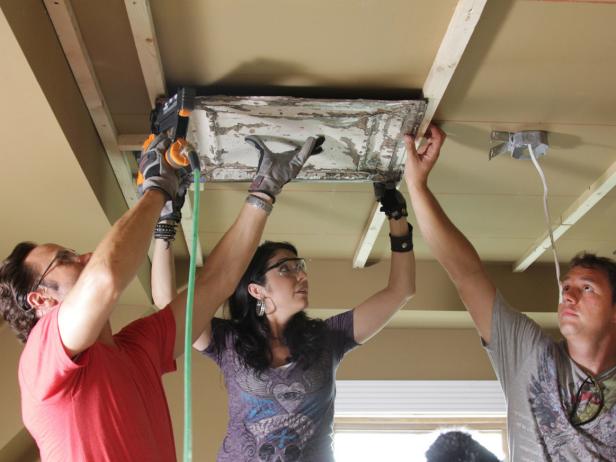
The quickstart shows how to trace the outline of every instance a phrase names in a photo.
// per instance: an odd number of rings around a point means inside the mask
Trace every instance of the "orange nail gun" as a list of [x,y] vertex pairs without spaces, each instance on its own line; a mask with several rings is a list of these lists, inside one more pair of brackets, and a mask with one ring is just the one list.
[[[194,88],[184,87],[179,89],[175,95],[165,100],[157,101],[156,106],[151,112],[150,117],[150,127],[151,133],[143,144],[144,151],[159,133],[165,133],[170,137],[173,142],[165,154],[165,158],[172,167],[178,169],[186,167],[190,164],[191,156],[187,148],[188,144],[186,139],[189,117],[194,107],[194,102],[196,93]],[[143,180],[139,172],[137,180],[138,185],[142,184]]]

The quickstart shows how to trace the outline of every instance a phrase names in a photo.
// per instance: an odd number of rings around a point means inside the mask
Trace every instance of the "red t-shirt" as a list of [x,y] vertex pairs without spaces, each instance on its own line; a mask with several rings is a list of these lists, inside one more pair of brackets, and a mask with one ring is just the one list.
[[168,308],[149,316],[135,321],[114,335],[115,348],[98,342],[73,359],[68,356],[60,339],[57,309],[40,319],[32,330],[20,359],[18,373],[21,392],[22,414],[25,425],[36,441],[44,462],[101,461],[123,462],[152,461],[176,461],[176,456],[170,416],[161,378],[162,374],[176,369],[173,353],[175,334],[175,323],[173,312]]

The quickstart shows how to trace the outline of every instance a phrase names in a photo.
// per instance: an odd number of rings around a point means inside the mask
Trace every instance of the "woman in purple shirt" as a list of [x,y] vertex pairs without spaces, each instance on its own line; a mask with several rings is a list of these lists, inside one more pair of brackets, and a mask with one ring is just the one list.
[[389,281],[384,288],[353,309],[325,320],[311,319],[305,314],[309,290],[306,264],[292,244],[281,242],[266,242],[259,247],[229,302],[230,319],[213,318],[210,326],[196,343],[195,347],[214,360],[223,372],[228,393],[229,413],[228,430],[217,457],[218,462],[264,461],[279,462],[321,462],[334,461],[332,443],[336,369],[345,353],[378,333],[395,313],[410,299],[414,292],[414,256],[412,250],[412,228],[403,217],[407,216],[404,198],[394,184],[375,184],[375,192],[389,220],[392,253]]

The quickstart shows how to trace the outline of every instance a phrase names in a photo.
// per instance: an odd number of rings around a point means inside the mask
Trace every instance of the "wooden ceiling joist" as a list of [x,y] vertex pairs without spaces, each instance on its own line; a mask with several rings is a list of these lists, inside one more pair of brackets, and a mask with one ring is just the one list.
[[[151,107],[154,108],[157,98],[164,95],[166,91],[165,79],[152,16],[148,0],[125,0],[125,5],[144,80],[146,86]],[[181,225],[189,253],[192,253],[193,218],[191,201],[187,195],[182,211]],[[140,150],[144,138],[140,135],[120,135],[119,140],[120,145],[126,150]],[[201,243],[198,239],[197,244],[196,258],[197,266],[203,266],[203,255]]]
[[[461,59],[480,18],[487,0],[459,0],[428,75],[423,86],[423,94],[428,100],[428,104],[424,118],[417,134],[417,145],[419,145],[437,109]],[[359,268],[364,267],[385,221],[385,214],[379,211],[380,204],[374,203],[371,215],[363,232],[353,260],[353,268]]]
[[125,199],[129,207],[136,203],[138,196],[129,166],[117,142],[117,131],[109,110],[107,106],[94,69],[86,48],[70,2],[66,0],[45,0],[45,5],[74,76],[108,157]]
[[[553,227],[553,237],[555,241],[564,234],[602,199],[606,195],[616,186],[616,161],[604,172],[605,173],[587,188],[563,213],[559,218],[557,225]],[[514,271],[519,272],[524,271],[546,251],[550,248],[551,243],[547,231],[534,243],[514,265]]]
[[157,41],[152,17],[149,2],[148,0],[125,0],[125,5],[130,25],[149,98],[151,107],[154,107],[157,98],[164,95],[166,86],[165,81],[160,54]]
[[142,149],[143,141],[147,138],[148,134],[120,134],[118,137],[118,142],[119,146],[122,151],[138,151]]
[[[120,146],[118,133],[101,89],[72,8],[68,0],[45,0],[45,5],[72,71],[113,169],[128,206],[133,206],[139,198],[129,164],[123,151],[126,146]],[[149,38],[154,36],[151,15],[147,1],[136,2],[130,1],[132,8],[126,10],[131,12],[131,28],[134,24],[139,28],[136,43],[149,96],[153,104],[156,97],[164,92],[164,82],[159,56],[154,58],[151,54],[159,49],[152,45]],[[185,236],[192,235],[192,219],[188,218],[181,223]],[[187,216],[192,217],[190,201],[186,200],[183,210]],[[201,266],[203,262],[201,247],[199,243],[196,263]],[[159,72],[154,71],[152,67],[158,62]],[[132,143],[140,148],[140,144],[131,139]],[[148,16],[146,18],[138,18],[139,14]],[[148,31],[148,23],[151,27]]]

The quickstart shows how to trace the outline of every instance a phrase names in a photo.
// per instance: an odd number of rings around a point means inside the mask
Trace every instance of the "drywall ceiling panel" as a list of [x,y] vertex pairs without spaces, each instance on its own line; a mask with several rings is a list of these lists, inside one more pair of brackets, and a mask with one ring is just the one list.
[[83,39],[98,78],[100,86],[118,132],[127,134],[148,132],[150,107],[143,76],[123,0],[107,0],[103,2],[96,2],[73,0],[72,5]]
[[[491,239],[495,238],[510,239],[529,239],[534,240],[545,229],[542,199],[540,194],[533,196],[513,195],[509,196],[489,195],[437,194],[437,198],[450,218],[471,241],[478,238]],[[550,204],[554,210],[561,210],[567,207],[575,198],[566,196],[552,197]],[[525,248],[519,248],[520,254]]]
[[331,100],[281,97],[197,97],[188,128],[188,140],[195,147],[201,158],[202,170],[207,181],[250,181],[254,177],[259,157],[256,147],[244,139],[248,136],[257,136],[274,154],[299,149],[308,137],[323,136],[322,153],[310,157],[298,175],[297,180],[316,181],[381,181],[399,177],[405,158],[405,150],[402,135],[406,133],[416,133],[425,112],[426,101]]
[[[351,259],[360,236],[360,231],[372,204],[372,187],[367,184],[358,184],[349,189],[331,188],[340,183],[292,183],[287,185],[276,204],[265,231],[265,239],[288,240],[297,245],[305,256],[312,258],[332,258]],[[439,194],[438,198],[445,210],[456,224],[477,247],[483,258],[492,261],[513,261],[529,247],[545,228],[540,196],[499,196]],[[202,197],[203,205],[200,234],[205,254],[209,252],[234,220],[245,198],[247,185],[238,183],[234,185],[210,184]],[[372,259],[389,258],[389,247],[385,225],[375,246]],[[415,236],[417,257],[425,259],[433,258],[423,241],[417,226]],[[565,196],[553,201],[555,207],[564,208],[575,198]],[[412,212],[408,221],[417,223]],[[488,212],[491,219],[485,219]]]
[[579,126],[539,123],[531,125],[520,124],[472,123],[445,122],[441,125],[447,135],[439,160],[430,177],[430,184],[433,190],[438,193],[517,195],[538,195],[543,193],[539,175],[530,160],[516,160],[507,155],[500,155],[488,161],[490,134],[492,130],[507,130],[538,129],[547,131],[550,145],[547,155],[538,160],[545,172],[551,196],[579,196],[592,183],[603,174],[616,159],[616,138],[613,128],[608,126]]
[[[285,186],[277,200],[265,230],[264,239],[289,241],[297,245],[303,255],[312,258],[341,258],[350,259],[360,237],[361,229],[372,204],[372,186],[368,184],[334,183],[304,183],[294,182]],[[248,184],[242,183],[224,184],[217,183],[206,185],[202,198],[203,206],[200,225],[200,238],[206,254],[210,251],[236,217],[246,196]]]
[[[562,238],[557,241],[557,249],[560,262],[565,264],[573,258],[574,256],[583,251],[595,253],[599,255],[616,259],[616,243],[613,239],[604,241],[581,239],[566,239]],[[553,256],[551,250],[547,250],[538,260],[540,262],[544,262],[544,263],[553,261]]]
[[[489,261],[514,261],[528,248],[545,229],[542,206],[540,196],[502,195],[437,194],[437,199],[454,224],[461,230],[477,249],[482,259]],[[386,226],[377,239],[372,255],[373,259],[387,258],[389,249]],[[433,256],[425,243],[418,226],[416,228],[414,240],[416,257],[422,259],[431,259]],[[564,196],[556,198],[553,202],[555,207],[563,208],[575,199]],[[411,211],[409,218],[410,223],[418,223]],[[408,197],[405,189],[404,194]]]
[[[489,237],[480,237],[467,234],[467,236],[473,245],[477,250],[482,260],[486,262],[513,262],[529,247],[533,244],[536,238],[524,238],[499,236]],[[423,239],[418,226],[416,226],[414,234],[414,250],[417,259],[429,260],[433,260],[434,256]],[[376,242],[371,257],[372,260],[379,260],[389,258],[389,240],[386,233],[381,233]],[[413,217],[408,221],[416,222]]]
[[[604,197],[585,215],[581,219],[562,239],[587,239],[595,241],[611,241],[616,251],[616,189],[612,189],[612,191]],[[616,151],[613,157],[616,163]]]
[[256,2],[249,0],[230,2],[222,0],[150,0],[166,76],[169,84],[194,85],[225,84],[259,86],[263,85],[421,89],[456,5],[456,0],[379,1],[375,0],[302,0],[290,2],[282,0],[267,0]]
[[616,71],[616,30],[613,25],[616,21],[616,4],[604,2],[562,2],[520,1],[488,2],[482,17],[441,104],[437,113],[437,119],[454,121],[492,121],[528,123],[545,122],[575,124],[616,124],[616,92],[612,89]]
[[[537,128],[549,131],[550,148],[547,155],[539,160],[546,175],[550,194],[549,202],[552,217],[555,221],[576,199],[616,161],[616,139],[610,126],[582,126],[545,123],[528,126],[523,124],[449,123],[442,124],[448,135],[439,160],[430,178],[430,186],[444,203],[445,209],[477,248],[482,258],[493,260],[517,260],[546,230],[542,205],[543,189],[537,172],[530,161],[516,160],[508,156],[500,156],[488,161],[489,135],[492,129],[520,129]],[[561,240],[573,239],[578,241],[571,246],[561,243],[563,257],[568,259],[580,248],[595,241],[603,249],[609,250],[610,233],[616,220],[613,193],[601,201],[583,220],[564,235]],[[476,215],[477,205],[490,217],[489,223]],[[377,242],[376,249],[385,249],[386,241],[382,238]],[[425,249],[421,242],[416,246],[419,256]],[[549,261],[551,255],[547,252],[540,260]],[[451,206],[446,206],[446,201],[451,201]]]
[[[557,242],[557,250],[562,261],[566,261],[570,259],[577,253],[584,250],[593,252],[606,257],[616,258],[616,235],[615,231],[616,217],[616,190],[613,190],[599,202],[574,226],[562,237]],[[543,261],[549,260],[551,253],[547,252],[539,259]]]

